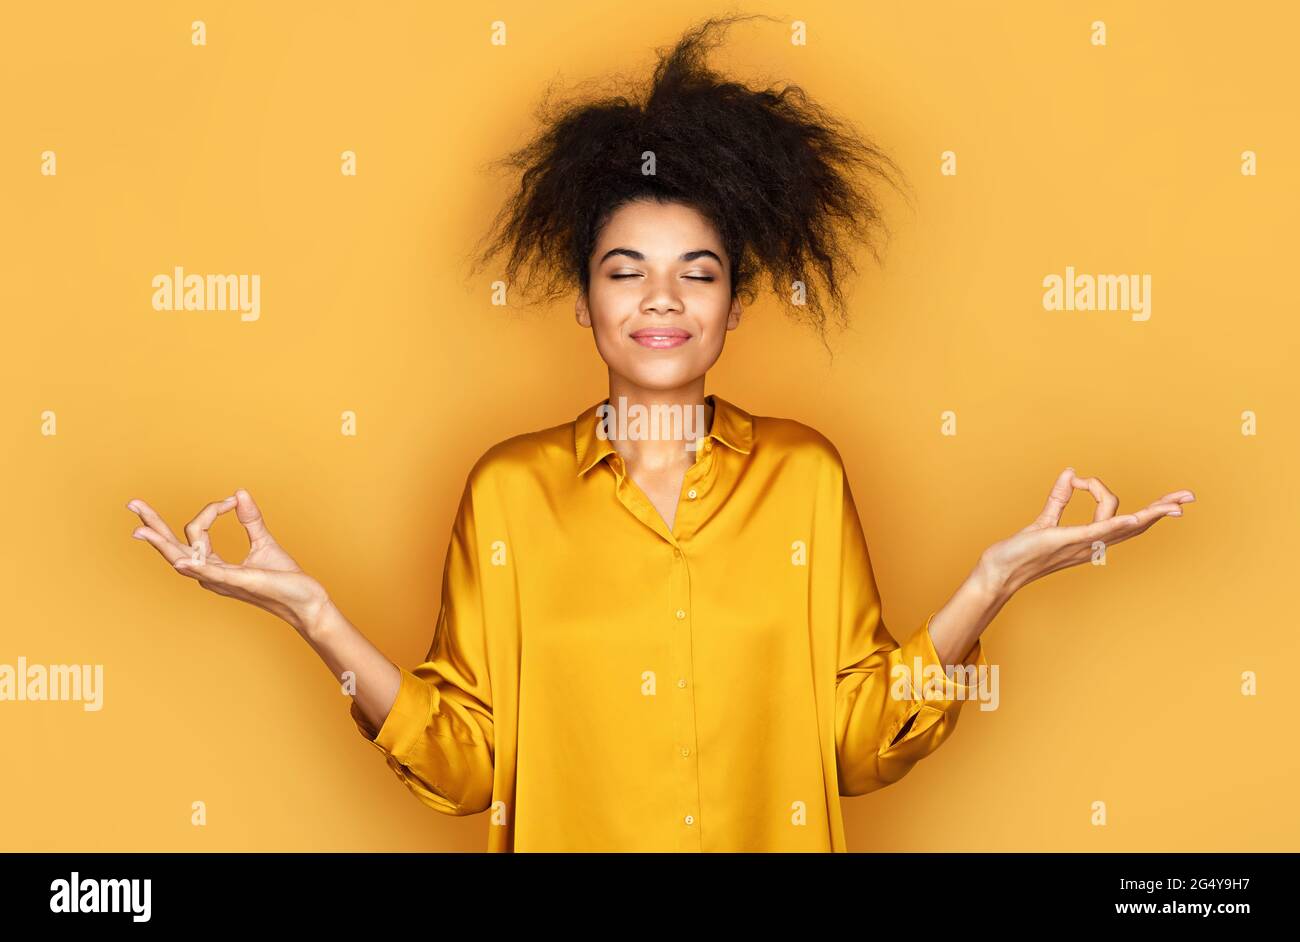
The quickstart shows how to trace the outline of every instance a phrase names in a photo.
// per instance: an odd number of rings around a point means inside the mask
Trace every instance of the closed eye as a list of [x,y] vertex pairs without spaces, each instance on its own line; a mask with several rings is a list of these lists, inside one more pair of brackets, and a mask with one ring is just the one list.
[[[612,279],[619,280],[635,277],[640,277],[640,273],[623,273],[619,274],[614,274],[610,276]],[[688,280],[693,280],[707,282],[713,282],[715,279],[711,276],[683,276]]]

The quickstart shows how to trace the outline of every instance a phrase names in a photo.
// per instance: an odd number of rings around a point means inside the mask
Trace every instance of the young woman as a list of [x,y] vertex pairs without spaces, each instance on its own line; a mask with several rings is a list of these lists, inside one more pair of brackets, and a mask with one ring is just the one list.
[[[893,163],[793,89],[756,91],[715,76],[702,61],[709,43],[734,17],[694,28],[660,62],[644,99],[615,98],[558,108],[535,140],[506,161],[521,171],[519,188],[498,216],[483,261],[508,248],[507,281],[543,282],[547,298],[576,287],[576,317],[608,367],[609,395],[569,422],[501,441],[474,464],[459,504],[443,575],[441,608],[427,660],[411,669],[399,668],[372,645],[274,539],[248,491],[207,504],[177,537],[142,500],[127,504],[144,522],[133,532],[204,588],[262,607],[288,622],[352,690],[355,724],[420,801],[457,816],[488,810],[491,851],[844,851],[840,799],[893,783],[950,736],[966,699],[987,698],[990,677],[980,635],[1014,592],[1043,575],[1093,559],[1096,547],[1132,538],[1194,497],[1179,490],[1133,514],[1117,514],[1118,499],[1099,480],[1064,469],[1035,521],[986,549],[953,595],[899,646],[887,629],[864,535],[839,453],[818,431],[791,419],[756,416],[704,388],[760,272],[796,314],[824,333],[829,306],[842,313],[840,282],[855,240],[869,241],[880,221],[877,202],[860,175],[893,181]],[[220,514],[233,510],[247,531],[251,550],[241,564],[213,554],[207,532]],[[1094,523],[1064,528],[1058,523],[1075,487],[1097,498]]]

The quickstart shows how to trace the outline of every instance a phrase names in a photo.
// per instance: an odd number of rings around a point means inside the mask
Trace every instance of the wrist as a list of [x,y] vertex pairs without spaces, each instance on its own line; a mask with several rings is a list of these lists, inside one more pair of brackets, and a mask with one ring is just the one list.
[[989,602],[999,606],[1007,601],[1015,591],[1010,575],[1001,567],[994,563],[985,555],[981,555],[980,560],[972,571],[969,578]]
[[336,623],[340,614],[328,594],[322,587],[319,595],[296,607],[295,616],[299,633],[310,642],[318,641],[328,634],[331,625]]

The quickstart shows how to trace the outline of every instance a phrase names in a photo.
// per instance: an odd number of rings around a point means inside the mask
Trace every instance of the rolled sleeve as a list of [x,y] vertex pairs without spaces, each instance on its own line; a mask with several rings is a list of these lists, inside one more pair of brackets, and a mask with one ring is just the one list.
[[410,755],[412,745],[430,724],[432,705],[432,692],[429,684],[419,679],[408,669],[400,667],[400,684],[397,696],[387,717],[377,734],[366,725],[355,702],[352,706],[352,715],[358,729],[365,738],[387,755],[401,759]]
[[843,525],[841,540],[839,667],[836,682],[836,745],[840,795],[861,795],[898,781],[919,761],[937,749],[954,730],[963,704],[979,694],[979,670],[989,670],[982,643],[970,650],[974,663],[948,672],[940,660],[928,630],[934,614],[900,647],[886,628],[882,604],[866,542],[847,480],[843,482]]
[[[959,665],[942,663],[933,642],[929,629],[936,612],[932,612],[921,629],[911,636],[901,649],[901,664],[920,675],[921,683],[915,697],[928,705],[949,707],[978,697],[981,676],[987,676],[989,670],[982,639],[978,639],[963,663]],[[942,681],[932,684],[925,682],[930,677],[942,677]]]
[[[978,639],[965,661],[959,665],[942,663],[928,628],[936,612],[929,615],[924,626],[912,635],[901,647],[895,668],[899,680],[891,686],[891,695],[911,701],[913,708],[905,713],[888,738],[888,749],[895,749],[922,735],[937,722],[945,721],[948,728],[955,724],[958,713],[967,701],[981,699],[981,684],[987,685],[990,669],[982,639]],[[923,708],[940,715],[922,718],[919,714]]]
[[387,764],[417,798],[437,811],[457,815],[477,813],[490,807],[494,789],[494,735],[487,633],[472,480],[467,485],[453,525],[443,576],[442,600],[431,646],[425,661],[411,669],[400,667],[400,685],[394,702],[377,733],[364,722],[354,700],[351,713],[359,733],[385,756]]

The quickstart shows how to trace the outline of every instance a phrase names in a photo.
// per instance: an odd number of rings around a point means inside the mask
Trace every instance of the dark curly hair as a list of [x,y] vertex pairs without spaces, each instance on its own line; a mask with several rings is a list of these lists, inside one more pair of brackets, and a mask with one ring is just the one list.
[[[880,260],[876,234],[888,234],[875,193],[857,175],[881,179],[896,187],[903,174],[882,151],[808,98],[798,86],[759,90],[722,78],[707,67],[704,56],[730,25],[737,20],[774,17],[755,14],[710,18],[687,31],[668,55],[656,49],[660,60],[645,93],[552,103],[553,82],[537,111],[541,129],[527,145],[488,165],[519,173],[519,186],[499,212],[484,239],[490,242],[474,259],[475,271],[507,248],[506,284],[518,284],[520,269],[526,269],[525,295],[540,283],[542,302],[555,300],[577,287],[588,290],[589,262],[600,229],[616,209],[628,201],[646,198],[692,206],[716,226],[732,264],[732,294],[752,303],[756,277],[767,272],[772,289],[793,317],[812,326],[826,343],[829,299],[840,326],[847,326],[841,282],[845,273],[855,273],[850,250],[860,241]],[[655,155],[655,173],[645,176],[642,167],[646,150]],[[795,281],[804,284],[804,305],[791,299]]]

